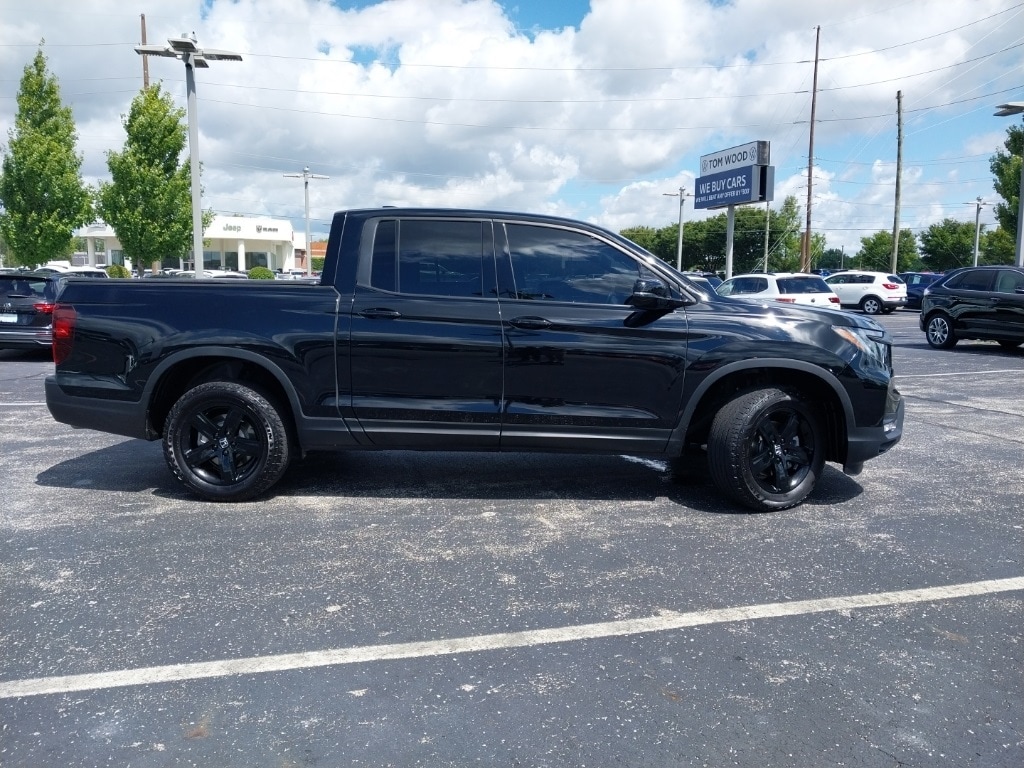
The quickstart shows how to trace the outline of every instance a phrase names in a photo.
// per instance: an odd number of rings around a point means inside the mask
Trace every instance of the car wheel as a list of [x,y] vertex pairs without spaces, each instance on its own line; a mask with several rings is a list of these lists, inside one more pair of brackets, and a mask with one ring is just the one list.
[[861,301],[860,307],[863,312],[869,315],[877,315],[882,311],[883,307],[882,302],[875,297],[868,296]]
[[926,339],[930,346],[939,349],[950,349],[956,345],[957,339],[952,328],[949,317],[944,314],[940,313],[934,315],[927,320],[926,327]]
[[191,388],[175,404],[168,415],[163,442],[165,460],[173,473],[186,487],[204,499],[215,501],[239,501],[251,498],[265,491],[278,481],[289,465],[290,451],[288,432],[277,406],[269,396],[255,388],[234,382],[214,381]]
[[760,512],[787,509],[801,503],[814,488],[823,468],[825,447],[819,418],[793,395],[775,388],[767,388],[744,393],[722,407],[714,418],[708,442],[708,458],[711,478],[721,492],[744,506]]

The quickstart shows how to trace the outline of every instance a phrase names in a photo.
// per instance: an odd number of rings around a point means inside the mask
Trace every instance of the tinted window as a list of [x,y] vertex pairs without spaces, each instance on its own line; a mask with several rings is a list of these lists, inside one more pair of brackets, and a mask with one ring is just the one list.
[[550,227],[508,223],[506,230],[516,298],[553,301],[625,304],[639,278],[657,278],[654,274],[625,253],[587,234]]
[[402,220],[381,222],[377,227],[371,261],[371,285],[376,288],[410,294],[481,297],[483,293],[482,271],[485,253],[489,258],[493,254],[489,224],[477,221],[450,221]]
[[989,270],[979,270],[977,271],[967,271],[954,276],[945,284],[947,288],[962,290],[984,291],[991,290],[993,280],[994,272]]
[[1008,270],[1000,270],[996,282],[995,291],[1002,293],[1015,293],[1017,290],[1024,289],[1024,273]]
[[781,293],[788,294],[821,293],[831,293],[829,286],[820,278],[798,277],[778,278],[778,286]]

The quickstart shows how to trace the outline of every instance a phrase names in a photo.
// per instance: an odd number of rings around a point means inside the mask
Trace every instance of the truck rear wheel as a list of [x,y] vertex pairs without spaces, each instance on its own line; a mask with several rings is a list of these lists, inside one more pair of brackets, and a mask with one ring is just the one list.
[[163,442],[165,460],[173,473],[187,488],[204,499],[215,501],[241,501],[259,495],[275,484],[286,470],[290,460],[290,449],[287,428],[272,398],[259,390],[236,382],[216,381],[199,385],[183,394],[170,411],[166,425]]
[[721,408],[714,418],[708,440],[709,469],[714,482],[721,492],[746,507],[762,512],[786,509],[800,504],[813,489],[823,469],[825,447],[819,420],[811,410],[792,395],[776,388],[765,388],[741,394]]

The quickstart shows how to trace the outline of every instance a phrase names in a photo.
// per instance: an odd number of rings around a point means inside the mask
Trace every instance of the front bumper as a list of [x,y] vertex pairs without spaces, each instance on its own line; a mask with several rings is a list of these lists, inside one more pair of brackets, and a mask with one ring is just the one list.
[[905,402],[903,396],[891,384],[887,399],[886,412],[881,424],[877,426],[853,428],[849,430],[847,441],[847,457],[842,468],[845,474],[852,475],[859,474],[865,462],[886,452],[897,444],[902,436],[905,413]]

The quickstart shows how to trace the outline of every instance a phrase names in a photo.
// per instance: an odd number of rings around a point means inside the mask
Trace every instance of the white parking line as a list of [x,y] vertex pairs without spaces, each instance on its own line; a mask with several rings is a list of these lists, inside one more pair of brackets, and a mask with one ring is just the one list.
[[1002,369],[998,370],[963,371],[943,373],[915,374],[897,375],[897,380],[902,380],[912,378],[931,378],[961,376],[969,376],[974,377],[989,374],[1019,374],[1021,369]]
[[348,664],[377,662],[388,660],[432,657],[675,630],[688,627],[835,611],[901,605],[1024,590],[1024,577],[1020,577],[928,588],[681,613],[667,612],[651,617],[567,627],[388,645],[377,645],[218,661],[169,665],[100,673],[48,677],[0,682],[0,699],[173,682],[230,676],[258,674]]

